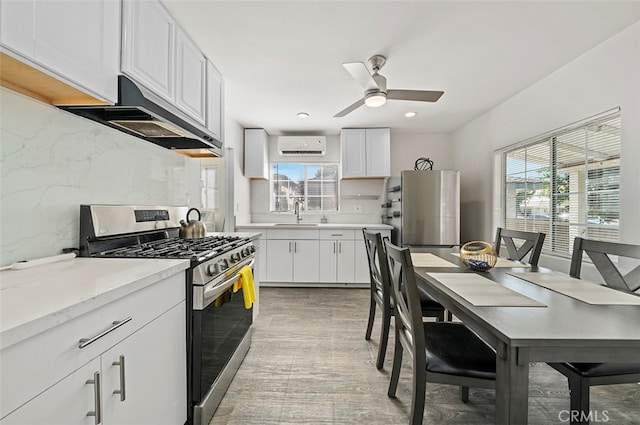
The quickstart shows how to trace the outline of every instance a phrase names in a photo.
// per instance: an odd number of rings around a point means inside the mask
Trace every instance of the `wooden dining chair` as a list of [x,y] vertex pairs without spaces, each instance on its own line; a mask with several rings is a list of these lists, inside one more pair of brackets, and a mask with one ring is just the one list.
[[[389,279],[388,265],[382,237],[379,232],[372,232],[363,227],[363,233],[368,260],[371,284],[370,291],[370,305],[368,322],[365,339],[370,341],[376,313],[376,305],[380,308],[382,315],[381,331],[376,366],[379,370],[383,368],[388,341],[391,318],[394,314],[394,301]],[[422,317],[434,317],[439,321],[444,320],[444,307],[440,304],[425,294],[421,294],[421,307]]]
[[395,325],[395,340],[393,365],[388,392],[389,397],[395,398],[402,362],[403,353],[406,351],[411,360],[412,370],[412,391],[410,425],[422,425],[427,381],[461,386],[461,396],[463,401],[468,402],[468,387],[495,388],[496,366],[496,352],[461,322],[422,322],[418,288],[409,249],[401,248],[386,242],[387,259],[389,267],[392,290],[396,300]]
[[[549,363],[550,366],[567,377],[570,393],[570,408],[573,413],[571,424],[588,423],[590,407],[590,386],[619,384],[640,382],[640,363]],[[640,266],[623,275],[608,255],[638,259],[640,259],[640,246],[627,244],[589,240],[575,237],[570,270],[570,275],[576,278],[580,278],[583,261],[583,252],[586,252],[605,282],[607,286],[626,292],[637,290],[640,285]]]
[[[535,266],[537,266],[542,249],[546,234],[541,232],[531,232],[511,230],[498,227],[497,230],[494,245],[495,252],[499,255],[503,240],[508,252],[508,258],[512,260],[523,261]],[[527,254],[530,254],[528,260],[523,260]]]

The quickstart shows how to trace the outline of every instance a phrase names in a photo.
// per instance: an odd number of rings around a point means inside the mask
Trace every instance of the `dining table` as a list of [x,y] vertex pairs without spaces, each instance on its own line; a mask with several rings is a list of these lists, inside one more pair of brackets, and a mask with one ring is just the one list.
[[418,287],[436,300],[496,350],[495,424],[526,424],[528,419],[529,362],[638,362],[640,356],[640,296],[621,292],[603,285],[573,278],[564,273],[503,258],[489,271],[474,271],[468,268],[459,256],[459,248],[423,247],[410,247]]

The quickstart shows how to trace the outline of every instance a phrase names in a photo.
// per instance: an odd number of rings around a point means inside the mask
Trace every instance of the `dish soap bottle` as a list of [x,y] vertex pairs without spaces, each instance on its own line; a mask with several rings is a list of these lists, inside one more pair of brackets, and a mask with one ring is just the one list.
[[323,224],[326,224],[328,222],[327,218],[325,214],[324,213],[321,219],[321,223]]

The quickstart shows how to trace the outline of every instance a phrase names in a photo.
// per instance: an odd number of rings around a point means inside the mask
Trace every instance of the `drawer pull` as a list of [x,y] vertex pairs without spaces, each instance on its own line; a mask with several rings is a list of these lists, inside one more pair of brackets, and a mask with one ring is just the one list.
[[90,338],[80,338],[78,347],[81,349],[84,348],[99,339],[111,332],[122,326],[132,320],[131,316],[121,321],[114,321],[112,326],[95,336]]
[[332,233],[331,236],[343,236],[343,234],[341,233]]
[[120,401],[125,401],[126,397],[125,388],[125,359],[124,355],[119,355],[119,361],[112,362],[112,366],[119,366],[120,368],[119,372],[120,382],[120,389],[113,391],[113,394],[120,394]]
[[101,422],[101,387],[100,372],[94,372],[94,378],[86,381],[86,384],[94,384],[94,400],[95,410],[87,412],[87,416],[93,416],[95,425],[99,425]]

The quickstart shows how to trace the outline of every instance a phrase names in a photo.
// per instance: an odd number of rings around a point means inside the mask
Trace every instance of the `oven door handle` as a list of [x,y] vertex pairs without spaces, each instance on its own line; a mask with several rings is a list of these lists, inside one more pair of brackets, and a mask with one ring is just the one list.
[[[204,290],[203,297],[205,301],[205,305],[210,304],[206,301],[209,299],[217,296],[234,284],[239,280],[240,276],[239,272],[234,274],[234,275],[222,283],[212,287]],[[252,258],[250,262],[245,264],[252,268],[255,262],[255,258]],[[239,267],[238,270],[239,271],[242,267]]]

